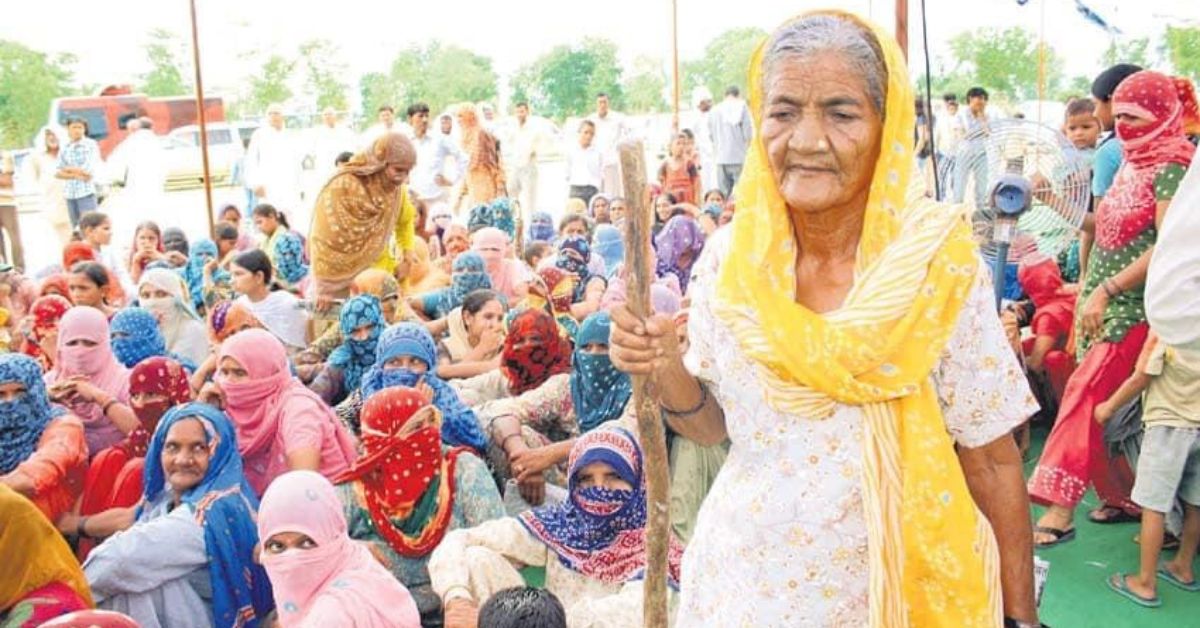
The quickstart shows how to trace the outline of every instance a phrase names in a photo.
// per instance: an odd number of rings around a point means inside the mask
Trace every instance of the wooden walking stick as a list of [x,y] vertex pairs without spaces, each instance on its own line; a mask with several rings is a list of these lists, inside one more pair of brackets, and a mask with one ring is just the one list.
[[[667,592],[668,551],[670,530],[669,509],[668,465],[664,430],[656,394],[647,375],[633,375],[633,401],[636,413],[647,487],[646,565],[644,587],[644,627],[649,628],[666,628],[668,615]],[[625,224],[625,262],[628,275],[628,307],[634,315],[644,320],[651,316],[650,288],[656,271],[651,265],[650,235],[652,231],[651,211],[644,197],[646,174],[643,144],[639,141],[623,142],[618,148],[624,188],[628,205]]]

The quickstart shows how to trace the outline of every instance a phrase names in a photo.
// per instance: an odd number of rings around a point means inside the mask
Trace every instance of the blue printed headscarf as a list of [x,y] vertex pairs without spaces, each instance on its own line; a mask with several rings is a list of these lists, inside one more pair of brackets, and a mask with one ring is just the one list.
[[555,264],[560,269],[576,275],[579,279],[573,300],[574,304],[582,301],[590,279],[590,271],[587,265],[591,258],[591,248],[587,239],[581,236],[575,235],[567,237],[560,242],[559,249]]
[[570,384],[573,407],[582,432],[587,432],[606,421],[619,418],[632,394],[631,377],[615,368],[608,354],[589,354],[583,349],[589,344],[608,344],[611,327],[611,316],[606,312],[598,312],[585,319],[577,333]]
[[254,550],[259,541],[255,519],[259,501],[244,475],[241,456],[238,451],[235,428],[226,414],[213,406],[201,403],[191,403],[170,409],[161,419],[149,445],[143,475],[144,496],[146,505],[170,498],[164,470],[160,462],[167,435],[174,424],[187,419],[199,419],[208,437],[210,452],[208,469],[200,483],[180,496],[181,502],[192,508],[195,520],[203,526],[210,581],[214,625],[221,628],[237,626],[256,627],[274,607],[272,592],[266,572],[254,559]]
[[308,265],[304,263],[304,256],[303,245],[298,235],[288,231],[275,240],[273,260],[277,274],[290,285],[294,285],[303,280],[309,271]]
[[[377,343],[385,325],[380,302],[374,295],[362,294],[349,299],[341,308],[339,323],[344,342],[329,355],[328,364],[342,371],[345,390],[354,390],[360,386],[363,374],[374,364]],[[351,336],[356,329],[368,324],[373,325],[367,339],[356,339]]]
[[547,212],[540,211],[533,213],[528,230],[528,240],[531,242],[545,242],[549,243],[554,241],[556,234],[554,223],[551,214]]
[[147,358],[158,356],[169,357],[177,361],[190,373],[196,371],[197,365],[189,359],[167,351],[165,341],[156,318],[146,309],[134,305],[121,310],[111,320],[110,327],[111,345],[114,356],[127,368],[131,368]]
[[[487,440],[480,427],[475,412],[464,404],[454,389],[436,375],[437,352],[434,340],[423,324],[404,322],[392,326],[383,332],[377,344],[375,362],[363,377],[361,389],[364,402],[378,391],[395,386],[414,387],[422,381],[434,391],[433,404],[443,413],[442,438],[447,446],[468,446],[481,453],[486,451]],[[423,375],[406,368],[385,368],[388,361],[401,356],[413,357],[425,363],[427,370]]]
[[604,260],[606,275],[611,278],[624,260],[624,243],[620,230],[610,224],[597,225],[594,235],[594,244],[593,251]]
[[51,409],[41,368],[34,359],[23,354],[9,353],[0,355],[0,384],[19,383],[25,387],[25,393],[12,400],[0,402],[0,476],[9,473],[32,455],[45,428],[52,417],[64,412],[60,409]]
[[489,203],[475,207],[471,210],[468,220],[468,231],[472,233],[486,227],[495,227],[506,233],[512,241],[516,236],[516,229],[513,209],[510,199],[506,197],[498,197]]
[[[191,244],[187,264],[178,270],[187,285],[188,292],[192,299],[192,307],[199,312],[204,308],[203,282],[205,264],[212,259],[216,259],[219,253],[217,246],[211,239],[204,238],[198,240]],[[213,283],[224,283],[230,280],[228,272],[223,269],[218,268],[213,271]]]
[[484,259],[476,252],[468,251],[460,254],[454,261],[452,266],[451,285],[431,293],[425,297],[426,302],[425,313],[435,319],[443,318],[456,308],[461,306],[466,296],[476,290],[493,288]]

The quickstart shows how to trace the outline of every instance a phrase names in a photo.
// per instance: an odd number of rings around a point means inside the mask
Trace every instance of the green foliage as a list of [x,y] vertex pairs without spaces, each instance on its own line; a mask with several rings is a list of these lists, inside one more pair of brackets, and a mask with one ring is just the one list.
[[155,28],[148,33],[148,40],[144,47],[150,67],[149,71],[138,76],[141,82],[140,91],[151,97],[184,95],[193,91],[191,83],[184,78],[184,67],[179,57],[183,49],[182,42],[177,35],[164,28]]
[[705,85],[719,102],[726,88],[736,86],[746,92],[750,59],[755,49],[767,36],[767,32],[757,28],[749,27],[731,29],[717,36],[706,46],[702,58],[685,62],[681,69],[686,90],[681,97],[686,99],[691,89],[699,85]]
[[1170,63],[1176,73],[1188,77],[1194,81],[1200,81],[1200,27],[1179,27],[1167,26],[1160,51]]
[[32,138],[47,120],[50,102],[53,98],[70,95],[72,91],[73,64],[76,58],[69,55],[50,56],[9,40],[0,40],[0,147],[15,148],[28,146]]
[[340,79],[348,72],[347,66],[339,57],[339,48],[327,39],[313,39],[303,42],[299,47],[299,57],[304,66],[305,82],[305,91],[312,99],[317,109],[332,107],[340,111],[347,109],[347,84]]
[[[961,33],[950,40],[950,46],[955,63],[952,75],[971,77],[974,83],[987,89],[992,96],[1016,100],[1029,100],[1038,98],[1039,64],[1039,44],[1034,34],[1020,26],[1003,29],[985,28]],[[1057,93],[1062,80],[1062,65],[1052,47],[1046,44],[1044,65],[1045,73],[1044,96]]]
[[294,95],[288,84],[297,64],[296,60],[287,58],[279,54],[271,54],[263,64],[259,73],[250,77],[250,93],[243,105],[249,109],[251,115],[262,115],[268,106],[274,103],[282,103],[290,99]]
[[[660,59],[642,56],[634,60],[632,74],[625,81],[623,87],[627,109],[631,113],[655,113],[669,111],[669,106],[667,100],[664,96],[668,87],[668,78],[663,69],[663,64]],[[681,96],[684,100],[686,105],[686,96]]]
[[1148,55],[1149,43],[1149,38],[1136,38],[1123,42],[1112,41],[1103,56],[1103,67],[1108,67],[1120,63],[1129,63],[1148,68],[1152,65]]
[[359,85],[365,114],[371,119],[380,105],[391,104],[401,116],[408,105],[418,101],[427,103],[435,115],[453,104],[466,101],[476,102],[493,100],[496,96],[497,75],[489,58],[458,46],[442,43],[435,40],[423,47],[413,46],[401,51],[393,61],[388,71],[369,73],[362,76]]
[[527,100],[536,113],[562,121],[571,116],[579,116],[593,110],[596,93],[608,93],[612,108],[621,110],[625,105],[625,93],[621,81],[621,68],[618,62],[616,46],[612,42],[597,38],[585,38],[581,43],[573,46],[560,45],[518,70],[511,80],[514,101]]

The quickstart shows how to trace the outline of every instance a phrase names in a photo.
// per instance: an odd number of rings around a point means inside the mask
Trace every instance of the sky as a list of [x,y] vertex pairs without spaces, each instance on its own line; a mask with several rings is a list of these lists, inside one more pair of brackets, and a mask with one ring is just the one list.
[[[298,43],[311,38],[327,38],[337,45],[349,67],[349,83],[356,88],[360,74],[386,69],[397,50],[434,39],[457,44],[491,57],[505,84],[509,74],[554,46],[594,35],[616,42],[626,66],[639,54],[670,60],[670,0],[458,0],[435,2],[344,0],[321,2],[288,0],[197,0],[205,85],[210,92],[235,91],[260,64],[244,57],[247,51],[295,50]],[[42,51],[74,53],[79,59],[75,73],[82,83],[109,84],[134,81],[147,67],[142,47],[148,30],[159,27],[190,37],[187,0],[42,0],[22,3],[20,11],[6,11],[0,26],[0,38],[15,40]],[[927,0],[930,44],[934,59],[946,52],[946,42],[957,33],[983,26],[1022,26],[1045,35],[1063,59],[1065,76],[1094,74],[1110,36],[1075,13],[1075,0],[1029,0],[1024,7],[1015,0]],[[893,0],[678,0],[680,57],[684,59],[699,57],[711,39],[730,27],[755,26],[768,30],[804,9],[835,5],[870,17],[890,27],[895,23]],[[1086,0],[1087,4],[1124,31],[1123,37],[1156,36],[1168,24],[1200,25],[1200,0]],[[910,62],[921,65],[921,0],[910,0]]]

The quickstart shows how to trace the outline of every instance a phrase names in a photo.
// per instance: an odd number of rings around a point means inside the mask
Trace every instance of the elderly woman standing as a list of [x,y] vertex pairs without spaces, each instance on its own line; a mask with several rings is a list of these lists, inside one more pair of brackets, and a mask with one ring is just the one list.
[[995,313],[990,284],[961,211],[911,194],[913,95],[900,49],[887,33],[850,14],[828,11],[803,15],[779,28],[755,54],[748,83],[756,132],[737,191],[739,211],[732,228],[717,232],[693,271],[688,354],[681,356],[672,324],[663,316],[638,321],[624,306],[613,310],[612,359],[623,370],[652,376],[670,427],[704,446],[731,439],[729,457],[703,505],[684,562],[678,626],[793,625],[801,617],[813,625],[928,626],[1000,625],[1002,611],[1020,625],[1037,624],[1032,575],[1032,540],[1020,458],[1010,432],[1036,408]]

